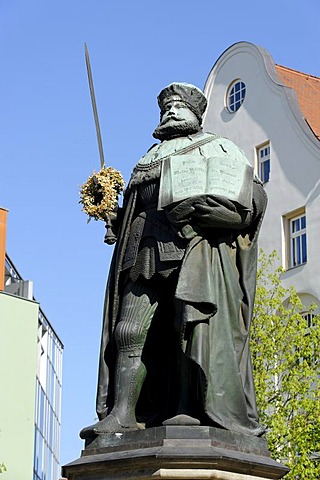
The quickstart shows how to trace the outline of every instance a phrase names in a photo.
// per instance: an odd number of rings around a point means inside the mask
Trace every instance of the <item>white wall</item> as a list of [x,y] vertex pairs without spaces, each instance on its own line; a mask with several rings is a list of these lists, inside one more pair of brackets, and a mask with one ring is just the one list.
[[[268,207],[260,237],[260,246],[269,252],[275,249],[282,253],[283,241],[282,216],[300,207],[306,206],[308,260],[306,264],[287,271],[284,277],[286,285],[294,284],[299,292],[307,292],[320,299],[319,251],[317,239],[320,234],[320,188],[319,184],[320,170],[320,142],[314,135],[304,120],[293,90],[284,86],[278,78],[272,58],[265,50],[247,42],[241,42],[232,46],[221,55],[210,73],[205,86],[205,93],[208,99],[208,107],[204,122],[204,130],[214,132],[230,138],[244,151],[253,166],[255,162],[255,147],[269,140],[271,145],[271,177],[265,188],[269,198]],[[229,113],[225,107],[226,93],[229,86],[235,79],[241,79],[246,85],[246,98],[237,113]]]

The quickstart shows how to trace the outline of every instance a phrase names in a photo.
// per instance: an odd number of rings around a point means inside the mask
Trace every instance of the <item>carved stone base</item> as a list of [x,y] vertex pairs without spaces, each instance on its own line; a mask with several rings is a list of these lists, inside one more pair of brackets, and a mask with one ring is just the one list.
[[88,439],[80,458],[68,464],[62,468],[62,475],[69,480],[115,480],[132,479],[139,480],[162,479],[204,479],[237,480],[280,479],[289,471],[286,467],[270,458],[265,439],[233,433],[228,431],[211,427],[193,426],[164,426],[126,433],[104,434]]

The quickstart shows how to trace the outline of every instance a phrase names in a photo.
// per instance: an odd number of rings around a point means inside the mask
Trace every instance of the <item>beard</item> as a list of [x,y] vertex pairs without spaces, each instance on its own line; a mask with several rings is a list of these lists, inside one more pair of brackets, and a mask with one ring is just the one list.
[[154,131],[153,133],[153,137],[160,140],[160,141],[167,140],[178,137],[186,136],[192,134],[198,133],[201,129],[199,121],[195,120],[190,120],[172,121],[172,118],[170,122],[160,123]]

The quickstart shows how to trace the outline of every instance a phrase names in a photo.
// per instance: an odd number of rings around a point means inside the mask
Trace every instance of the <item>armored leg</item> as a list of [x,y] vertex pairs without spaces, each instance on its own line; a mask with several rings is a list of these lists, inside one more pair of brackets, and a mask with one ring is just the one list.
[[146,285],[140,285],[137,281],[128,283],[123,296],[121,310],[119,320],[115,330],[115,339],[118,353],[115,374],[115,395],[113,408],[109,415],[94,426],[93,433],[117,432],[130,429],[138,429],[135,413],[135,409],[146,374],[145,366],[141,359],[142,351],[151,322],[158,305],[160,293],[159,289],[146,289]]

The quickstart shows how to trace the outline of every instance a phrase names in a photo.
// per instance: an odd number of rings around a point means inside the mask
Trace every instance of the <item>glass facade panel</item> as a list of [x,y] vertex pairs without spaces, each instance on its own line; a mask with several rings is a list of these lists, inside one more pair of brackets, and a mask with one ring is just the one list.
[[48,455],[47,472],[47,478],[53,478],[52,473],[52,462],[53,460],[52,455]]
[[44,393],[41,387],[40,388],[40,402],[39,421],[39,427],[40,431],[43,431],[44,427],[44,421],[45,417],[44,410],[44,404],[45,400]]
[[39,318],[42,328],[39,328],[39,350],[37,382],[36,418],[36,422],[34,474],[34,480],[57,480],[59,477],[59,469],[60,432],[61,416],[60,408],[61,402],[62,362],[62,345],[47,321],[42,312]]

